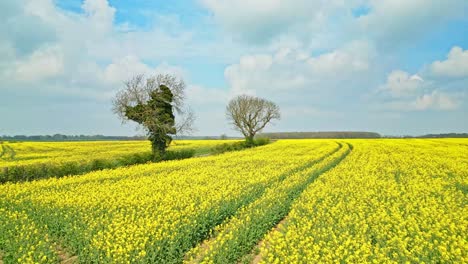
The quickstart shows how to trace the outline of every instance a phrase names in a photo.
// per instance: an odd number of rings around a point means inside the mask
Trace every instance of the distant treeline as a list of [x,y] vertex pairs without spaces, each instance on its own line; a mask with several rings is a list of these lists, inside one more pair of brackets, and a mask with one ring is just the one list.
[[386,138],[468,138],[468,133],[443,133],[439,134],[428,134],[420,136],[412,136],[408,135],[402,136],[383,136]]
[[373,132],[279,132],[275,133],[262,133],[258,134],[258,138],[264,137],[272,139],[298,139],[315,138],[319,139],[320,138],[376,138],[381,138],[380,134]]
[[93,135],[70,135],[56,134],[54,135],[34,135],[28,136],[24,135],[6,136],[8,135],[0,136],[0,140],[9,141],[90,141],[111,140],[143,140],[147,137],[139,136],[130,136],[132,137],[124,136],[115,136]]
[[[430,134],[419,136],[403,135],[405,136],[396,136],[388,135],[382,136],[378,133],[372,132],[278,132],[274,133],[259,133],[255,138],[285,139],[330,138],[392,138],[468,138],[468,133],[452,133]],[[79,141],[89,141],[134,140],[146,140],[146,136],[115,136],[93,135],[70,135],[57,134],[53,135],[34,135],[30,136],[22,135],[9,136],[5,135],[0,137],[0,141]],[[223,135],[219,136],[176,136],[175,139],[201,140],[232,139],[241,139],[241,137],[234,137]]]

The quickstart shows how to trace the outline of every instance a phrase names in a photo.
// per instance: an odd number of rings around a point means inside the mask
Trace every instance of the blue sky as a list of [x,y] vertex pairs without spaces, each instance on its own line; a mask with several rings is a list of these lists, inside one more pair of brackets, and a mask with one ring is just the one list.
[[187,103],[197,115],[195,135],[237,135],[225,119],[224,110],[229,99],[239,94],[251,94],[278,102],[283,117],[264,131],[290,131],[361,130],[397,135],[468,131],[468,18],[468,2],[464,0],[422,0],[408,1],[386,0],[317,1],[313,0],[239,0],[153,1],[145,0],[123,1],[89,0],[9,0],[0,2],[0,134],[87,134],[130,135],[143,133],[130,123],[122,124],[111,110],[111,99],[122,86],[122,82],[135,74],[173,73],[185,79]]

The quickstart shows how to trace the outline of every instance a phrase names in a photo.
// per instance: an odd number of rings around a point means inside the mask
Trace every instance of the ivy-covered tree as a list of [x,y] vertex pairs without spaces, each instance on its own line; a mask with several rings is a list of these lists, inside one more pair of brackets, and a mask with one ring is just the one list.
[[[118,114],[123,122],[130,120],[135,122],[145,129],[151,142],[153,155],[155,160],[160,160],[171,142],[174,135],[183,133],[187,133],[193,130],[193,126],[194,116],[192,112],[183,108],[183,94],[185,87],[184,82],[176,77],[171,75],[158,75],[154,77],[146,78],[142,75],[138,75],[124,83],[126,88],[119,92],[114,99],[114,112]],[[176,116],[176,112],[181,121],[176,123]]]

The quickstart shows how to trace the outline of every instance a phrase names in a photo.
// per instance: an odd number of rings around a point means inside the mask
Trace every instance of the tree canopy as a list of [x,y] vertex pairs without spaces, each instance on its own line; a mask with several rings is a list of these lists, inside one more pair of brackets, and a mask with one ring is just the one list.
[[253,96],[245,95],[240,95],[230,100],[226,108],[226,114],[227,118],[231,123],[235,129],[242,133],[246,139],[247,143],[252,143],[253,139],[257,132],[259,132],[270,122],[275,119],[280,119],[280,111],[278,106],[274,103],[265,99]]
[[[152,148],[155,159],[159,159],[164,153],[166,149],[172,141],[172,137],[177,134],[188,133],[193,130],[194,114],[185,108],[183,103],[184,97],[185,83],[180,79],[171,75],[159,75],[152,77],[146,78],[142,75],[138,75],[125,82],[125,88],[118,92],[113,102],[114,112],[125,122],[130,120],[135,122],[145,129],[152,144]],[[180,118],[180,122],[176,124],[176,113]]]

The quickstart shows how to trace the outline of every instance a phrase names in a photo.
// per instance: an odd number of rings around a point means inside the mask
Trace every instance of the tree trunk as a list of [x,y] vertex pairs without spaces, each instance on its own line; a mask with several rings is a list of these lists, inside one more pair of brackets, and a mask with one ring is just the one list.
[[253,146],[254,144],[254,135],[250,135],[246,137],[246,144],[249,146]]
[[166,142],[161,140],[160,140],[155,139],[151,140],[152,147],[153,161],[160,161],[163,159],[165,152],[166,146]]

